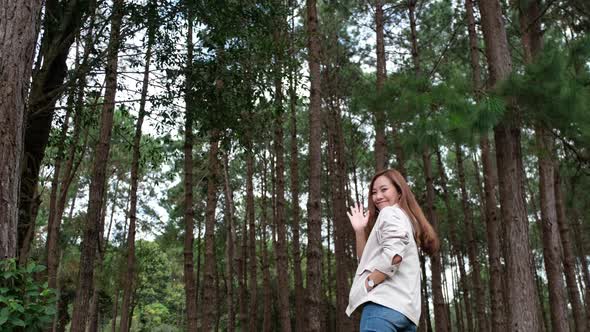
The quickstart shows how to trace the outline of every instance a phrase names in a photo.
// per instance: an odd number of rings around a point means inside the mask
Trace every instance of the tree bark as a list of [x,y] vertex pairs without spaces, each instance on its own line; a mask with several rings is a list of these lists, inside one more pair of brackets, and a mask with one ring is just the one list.
[[577,332],[586,331],[587,327],[587,323],[584,311],[584,307],[581,300],[576,278],[575,254],[571,238],[570,230],[565,211],[565,204],[561,187],[561,183],[559,167],[555,164],[554,173],[554,179],[555,201],[557,216],[557,221],[560,233],[560,237],[563,250],[563,258],[564,268],[567,290],[572,308],[576,330]]
[[102,201],[105,193],[106,170],[110,148],[117,83],[117,77],[118,53],[121,42],[120,34],[123,15],[123,0],[114,0],[113,5],[113,12],[111,24],[111,31],[109,43],[106,73],[105,102],[102,109],[99,140],[96,149],[90,187],[88,208],[86,224],[81,248],[79,282],[78,283],[76,300],[74,306],[71,330],[75,332],[84,332],[86,324],[85,320],[88,310],[88,304],[93,287],[94,265],[98,243]]
[[487,134],[483,134],[480,140],[480,145],[482,162],[485,197],[486,240],[488,248],[488,261],[490,272],[489,282],[492,322],[492,331],[500,331],[504,330],[507,323],[506,315],[507,309],[503,304],[507,298],[507,291],[503,285],[505,284],[505,273],[501,262],[502,252],[502,248],[500,239],[505,237],[500,223],[502,218],[499,214],[496,197],[497,177],[494,168],[491,150]]
[[[501,255],[501,247],[500,240],[502,237],[502,229],[499,225],[500,221],[498,214],[496,195],[497,180],[496,173],[494,169],[490,150],[487,131],[482,134],[479,145],[481,151],[484,176],[484,186],[485,190],[484,201],[484,213],[486,224],[486,230],[488,250],[488,260],[490,272],[489,284],[491,305],[490,309],[492,318],[492,331],[499,331],[504,330],[505,318],[504,312],[506,312],[505,308],[502,304],[502,299],[505,298],[503,284],[504,277],[500,259]],[[479,55],[478,39],[474,14],[475,0],[465,0],[468,25],[468,29],[470,49],[470,59],[472,71],[472,81],[475,98],[479,98],[480,90],[483,88],[481,82],[481,71]]]
[[203,281],[206,286],[203,292],[203,303],[208,304],[203,306],[203,310],[202,323],[201,327],[203,331],[210,331],[214,328],[215,306],[209,305],[216,302],[215,288],[210,286],[215,284],[216,259],[215,256],[215,212],[217,201],[217,194],[218,172],[219,165],[218,158],[219,140],[220,132],[215,129],[210,132],[210,144],[208,160],[207,197],[205,235],[205,250],[204,273]]
[[[568,330],[567,314],[560,253],[560,242],[555,201],[553,151],[554,142],[541,123],[535,130],[536,139],[539,150],[538,156],[539,180],[543,251],[543,255],[548,282],[551,319],[552,330],[558,332]],[[533,0],[526,3],[518,3],[521,38],[524,51],[525,64],[531,64],[543,48],[540,14],[541,1]]]
[[[439,332],[443,332],[447,331],[448,323],[448,318],[446,314],[446,309],[445,302],[442,291],[442,278],[441,280],[442,267],[440,253],[431,256],[432,287],[435,321],[435,331]],[[426,181],[426,208],[428,219],[435,230],[438,230],[438,223],[434,202],[435,196],[431,162],[430,155],[426,147],[422,154],[424,174]]]
[[[28,251],[30,245],[25,234],[34,232],[36,216],[40,202],[40,198],[36,192],[39,181],[39,174],[50,134],[51,124],[53,120],[54,108],[56,102],[65,90],[64,81],[67,74],[67,67],[66,63],[70,48],[83,22],[85,15],[90,8],[94,8],[94,1],[83,1],[71,0],[67,1],[47,0],[45,6],[44,34],[39,56],[42,61],[42,67],[36,71],[32,81],[26,118],[26,127],[24,135],[24,155],[21,173],[21,179],[19,199],[19,248],[23,248],[24,253]],[[31,28],[35,28],[35,24],[31,24]],[[91,20],[91,26],[95,23]],[[26,260],[24,256],[21,262]],[[35,52],[31,51],[31,55]]]
[[[508,319],[509,324],[508,329],[512,331],[536,331],[540,329],[541,325],[537,308],[537,292],[534,286],[534,279],[531,263],[531,251],[528,240],[528,222],[524,200],[522,156],[520,142],[519,115],[515,107],[509,106],[504,118],[494,129],[494,133],[496,144],[496,155],[499,179],[501,211],[506,223],[507,270],[509,314]],[[490,76],[490,85],[493,89],[510,74],[512,66],[500,4],[499,0],[480,1],[480,10]]]
[[310,113],[309,122],[310,132],[309,141],[310,175],[309,180],[308,221],[307,273],[306,306],[307,310],[306,321],[307,331],[314,332],[321,330],[321,305],[322,301],[321,292],[321,270],[322,252],[321,229],[321,127],[320,52],[320,47],[318,35],[318,20],[315,0],[306,0],[307,12],[308,44],[309,53],[310,91]]
[[566,297],[563,280],[562,262],[561,255],[561,243],[556,206],[554,164],[551,156],[553,156],[553,142],[544,128],[537,127],[536,132],[537,143],[539,147],[539,183],[541,214],[541,224],[543,248],[543,255],[547,276],[549,292],[549,297],[552,331],[569,331],[566,307]]
[[140,171],[139,160],[141,155],[140,148],[142,133],[142,127],[146,112],[145,107],[149,84],[149,77],[152,49],[155,33],[151,25],[148,29],[148,35],[147,46],[140,102],[138,116],[135,129],[135,133],[133,145],[133,152],[131,168],[130,208],[128,212],[129,220],[129,226],[127,238],[127,248],[126,257],[127,261],[124,282],[123,298],[121,314],[120,327],[120,332],[127,332],[129,316],[129,310],[132,293],[134,287],[135,271],[135,240],[137,213],[137,194],[140,175]]
[[282,55],[283,51],[280,45],[283,44],[281,28],[282,22],[277,22],[277,27],[274,34],[274,40],[277,48],[275,56],[274,101],[275,112],[274,125],[274,152],[276,159],[275,168],[276,190],[276,209],[275,222],[277,238],[276,247],[276,258],[278,281],[279,320],[282,332],[291,332],[290,316],[289,293],[288,259],[285,214],[285,174],[284,151],[283,143],[284,139],[283,128],[283,116],[284,112],[283,105],[282,70]]
[[[185,86],[185,100],[186,106],[184,136],[185,134],[184,151],[184,221],[185,225],[184,250],[184,270],[185,296],[187,320],[186,329],[190,332],[197,331],[197,290],[195,286],[193,246],[194,242],[194,228],[193,177],[193,120],[195,108],[192,93],[191,94],[192,86],[193,38],[193,15],[189,8],[187,13],[188,17],[187,46],[187,56]],[[210,279],[208,285],[212,288],[213,283]],[[206,302],[210,304],[213,302]]]
[[0,133],[0,159],[4,161],[0,173],[1,184],[0,193],[2,200],[0,207],[0,258],[17,258],[17,229],[19,190],[21,184],[20,175],[23,168],[22,162],[24,147],[23,135],[25,130],[23,126],[25,118],[25,98],[27,94],[32,68],[33,57],[37,33],[37,19],[41,9],[41,0],[36,0],[16,1],[4,1],[0,6],[0,34],[1,38],[0,53],[0,127],[4,129]]

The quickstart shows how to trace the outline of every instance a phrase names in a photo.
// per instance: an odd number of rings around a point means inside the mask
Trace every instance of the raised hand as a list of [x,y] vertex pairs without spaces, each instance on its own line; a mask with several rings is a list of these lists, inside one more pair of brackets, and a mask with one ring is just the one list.
[[363,207],[357,202],[356,206],[350,206],[350,212],[346,212],[349,218],[352,226],[355,232],[364,231],[368,223],[369,217],[369,211],[365,215],[363,211]]

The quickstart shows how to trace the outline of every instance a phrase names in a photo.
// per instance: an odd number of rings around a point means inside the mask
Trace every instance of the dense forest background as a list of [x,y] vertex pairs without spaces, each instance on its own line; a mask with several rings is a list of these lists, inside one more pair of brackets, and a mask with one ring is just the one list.
[[418,331],[587,331],[590,317],[590,217],[590,105],[590,2],[583,0],[305,0],[26,0],[0,2],[0,258],[0,330],[107,331],[358,331],[359,313],[349,318],[344,314],[356,265],[354,235],[345,211],[356,202],[367,205],[368,183],[375,171],[393,166],[403,173],[443,243],[439,255],[421,258],[423,311]]

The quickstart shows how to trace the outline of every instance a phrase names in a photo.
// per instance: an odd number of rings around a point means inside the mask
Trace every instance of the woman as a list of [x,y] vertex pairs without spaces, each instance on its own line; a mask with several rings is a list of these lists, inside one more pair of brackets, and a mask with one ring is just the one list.
[[438,250],[439,242],[436,233],[425,217],[413,194],[403,177],[397,170],[389,169],[377,173],[371,181],[367,215],[365,215],[361,206],[352,207],[348,215],[356,236],[356,249],[359,263],[349,295],[349,303],[346,313],[350,316],[355,309],[363,304],[360,331],[416,331],[421,311],[421,274],[418,247],[427,254],[433,254]]

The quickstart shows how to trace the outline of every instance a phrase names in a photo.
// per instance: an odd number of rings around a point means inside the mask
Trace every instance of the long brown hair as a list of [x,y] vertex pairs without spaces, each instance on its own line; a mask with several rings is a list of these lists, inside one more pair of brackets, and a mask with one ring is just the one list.
[[399,195],[398,205],[409,217],[412,223],[414,231],[414,236],[419,247],[427,254],[432,255],[438,251],[439,247],[439,240],[435,231],[426,218],[422,210],[401,173],[394,169],[386,169],[375,174],[370,183],[369,190],[368,208],[370,215],[367,227],[367,234],[369,234],[375,223],[378,215],[378,211],[372,199],[372,192],[374,183],[377,178],[381,176],[387,177],[395,187]]

